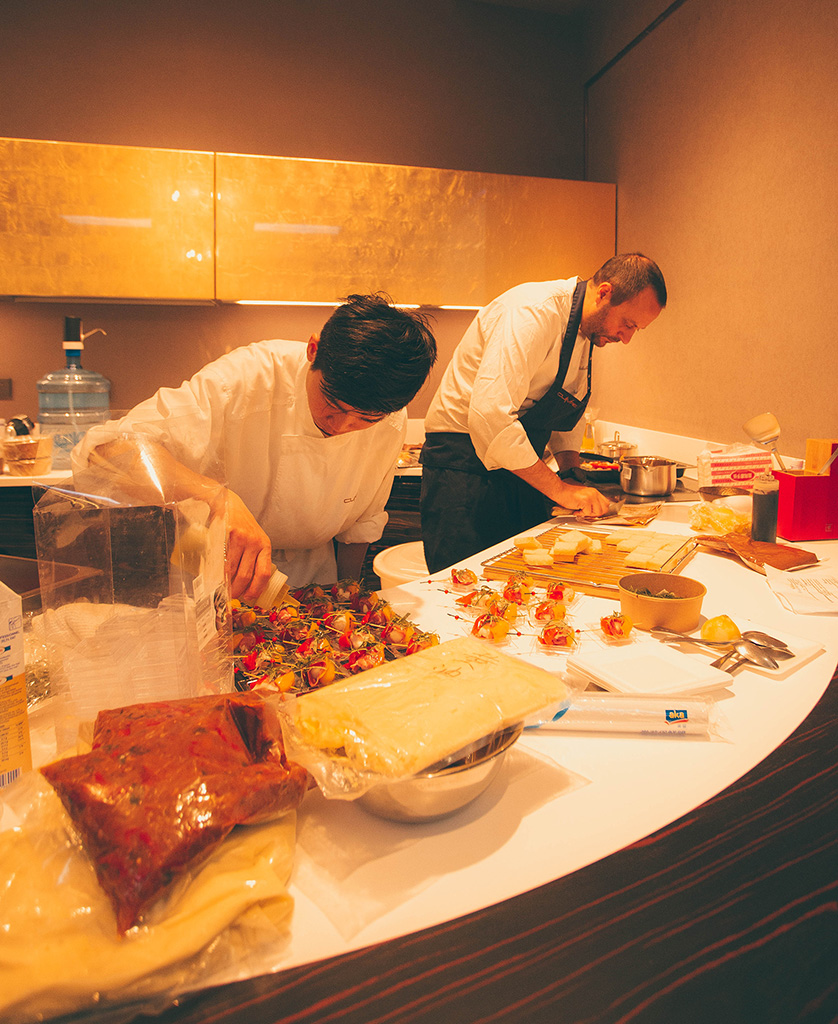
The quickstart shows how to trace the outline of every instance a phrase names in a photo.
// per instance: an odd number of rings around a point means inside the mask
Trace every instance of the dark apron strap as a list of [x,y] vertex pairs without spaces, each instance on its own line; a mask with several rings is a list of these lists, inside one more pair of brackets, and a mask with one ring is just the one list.
[[587,281],[580,280],[574,290],[570,313],[563,337],[558,371],[553,383],[545,394],[519,418],[538,457],[542,456],[550,435],[554,430],[572,430],[581,418],[590,396],[593,346],[590,346],[587,369],[587,391],[582,401],[565,391],[563,386],[580,328]]

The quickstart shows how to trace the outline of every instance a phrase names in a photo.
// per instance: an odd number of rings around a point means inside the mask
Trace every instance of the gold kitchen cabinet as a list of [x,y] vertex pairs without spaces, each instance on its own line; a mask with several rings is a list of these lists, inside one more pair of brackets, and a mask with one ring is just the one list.
[[615,251],[615,185],[416,167],[218,153],[216,157],[216,297],[221,301],[269,300],[334,302],[352,292],[387,291],[396,302],[432,305],[482,305],[507,288],[524,281],[590,274]]
[[0,294],[25,297],[65,296],[117,299],[210,300],[214,298],[214,256],[213,153],[0,138]]

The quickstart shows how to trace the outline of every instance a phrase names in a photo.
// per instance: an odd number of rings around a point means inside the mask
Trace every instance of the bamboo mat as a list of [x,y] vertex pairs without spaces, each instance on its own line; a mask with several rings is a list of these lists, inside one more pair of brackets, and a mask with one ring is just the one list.
[[[550,567],[528,565],[517,548],[513,547],[483,562],[484,575],[487,579],[504,580],[514,573],[525,572],[541,587],[557,581],[568,583],[582,592],[598,596],[610,596],[618,592],[618,581],[625,575],[644,571],[625,565],[626,552],[618,551],[615,545],[604,543],[605,539],[613,533],[625,536],[627,532],[572,528],[590,537],[603,542],[602,554],[579,553],[573,562],[556,562]],[[657,572],[674,573],[683,563],[696,546],[692,538],[686,538],[681,546]],[[549,549],[555,540],[571,530],[561,527],[553,527],[539,534],[533,534],[541,545]],[[672,536],[644,532],[644,537],[671,541]]]

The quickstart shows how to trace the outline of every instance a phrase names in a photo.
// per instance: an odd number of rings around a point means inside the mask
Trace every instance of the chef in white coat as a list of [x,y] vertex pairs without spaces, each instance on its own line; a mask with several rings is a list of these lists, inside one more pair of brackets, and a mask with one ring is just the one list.
[[422,315],[397,308],[384,295],[351,295],[307,343],[271,339],[239,348],[210,363],[178,388],[163,388],[120,420],[91,429],[72,455],[77,487],[89,481],[89,466],[123,463],[132,433],[162,446],[153,471],[168,500],[210,497],[212,505],[223,499],[228,519],[227,569],[233,596],[252,601],[262,592],[275,564],[293,586],[359,576],[369,542],[379,539],[388,520],[385,508],[407,427],[405,407],[423,385],[436,358],[435,339]]

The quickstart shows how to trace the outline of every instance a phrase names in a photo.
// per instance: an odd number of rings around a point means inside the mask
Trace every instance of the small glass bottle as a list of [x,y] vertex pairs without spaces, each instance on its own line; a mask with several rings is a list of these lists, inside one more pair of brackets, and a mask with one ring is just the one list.
[[287,585],[288,577],[275,568],[263,591],[253,604],[265,610],[269,610],[281,601],[287,592]]
[[580,447],[580,451],[584,453],[596,453],[595,428],[595,415],[590,411],[586,411],[584,415],[585,421],[584,429]]
[[771,473],[765,473],[754,480],[751,533],[751,539],[757,541],[776,542],[779,499],[779,482]]

